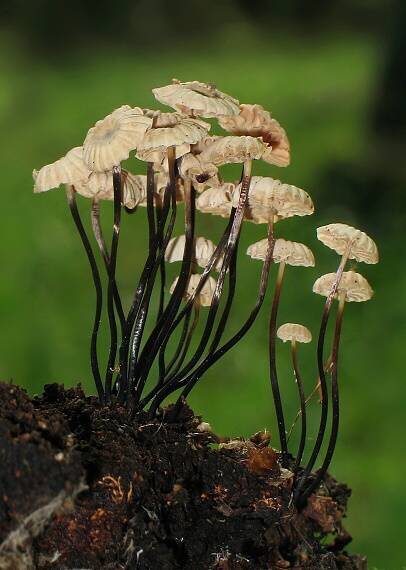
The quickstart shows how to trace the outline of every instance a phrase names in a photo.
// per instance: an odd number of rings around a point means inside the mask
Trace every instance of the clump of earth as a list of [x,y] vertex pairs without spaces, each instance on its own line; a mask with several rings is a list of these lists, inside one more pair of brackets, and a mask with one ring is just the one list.
[[191,570],[226,569],[368,569],[364,556],[346,553],[345,548],[352,539],[342,524],[350,492],[347,486],[326,475],[320,488],[298,509],[292,503],[293,474],[280,466],[280,453],[269,445],[269,438],[261,431],[248,440],[219,438],[211,432],[210,427],[185,404],[176,422],[166,422],[168,408],[162,408],[154,420],[148,420],[145,411],[132,416],[127,409],[116,406],[102,407],[95,396],[86,396],[80,386],[69,389],[57,384],[46,385],[42,397],[30,398],[25,391],[10,383],[0,383],[0,568],[5,570],[106,569],[169,570],[179,568]]

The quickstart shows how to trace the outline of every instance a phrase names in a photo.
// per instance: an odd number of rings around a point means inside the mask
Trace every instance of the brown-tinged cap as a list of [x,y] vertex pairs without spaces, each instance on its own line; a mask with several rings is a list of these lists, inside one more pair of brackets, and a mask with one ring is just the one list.
[[277,335],[283,342],[296,340],[296,342],[303,343],[308,343],[312,341],[312,336],[310,330],[306,327],[302,325],[293,323],[287,323],[278,328]]
[[178,80],[174,79],[172,84],[151,90],[158,101],[171,107],[182,113],[204,117],[214,117],[220,115],[233,115],[239,113],[239,101],[218,90],[214,84],[210,83],[205,84],[197,81],[186,82],[182,83]]
[[370,264],[374,264],[378,262],[379,258],[378,250],[374,241],[364,232],[346,224],[336,223],[327,225],[317,228],[317,238],[321,241],[328,247],[334,250],[341,255],[349,251],[349,259],[355,259]]
[[[338,299],[344,292],[346,302],[360,302],[369,300],[373,296],[373,291],[368,282],[361,274],[351,271],[343,272],[343,273],[334,298]],[[333,282],[336,276],[336,273],[330,273],[322,276],[316,280],[313,286],[313,292],[327,297],[330,293]]]
[[288,139],[285,131],[276,120],[272,118],[269,112],[265,111],[261,105],[256,105],[240,104],[240,114],[232,116],[219,117],[217,122],[225,129],[238,135],[247,135],[255,137],[261,137],[267,148],[261,158],[265,161],[280,166],[287,166],[290,162],[290,148]]
[[58,188],[62,184],[74,184],[80,180],[86,180],[92,172],[85,166],[83,159],[83,147],[79,146],[72,149],[63,157],[53,163],[42,167],[39,171],[33,170],[33,177],[35,182],[34,191],[36,193],[47,191],[54,188]]
[[83,145],[83,158],[86,165],[89,169],[97,172],[101,172],[110,170],[129,157],[130,151],[137,147],[145,132],[152,125],[152,119],[144,115],[141,109],[137,107],[133,109],[127,105],[124,105],[103,119],[98,121],[88,132]]

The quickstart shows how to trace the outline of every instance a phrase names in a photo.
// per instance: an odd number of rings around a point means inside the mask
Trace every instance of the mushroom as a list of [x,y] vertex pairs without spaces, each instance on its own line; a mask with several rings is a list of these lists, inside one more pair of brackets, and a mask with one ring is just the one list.
[[163,113],[156,111],[152,120],[152,124],[146,131],[139,143],[136,156],[141,160],[158,164],[162,164],[167,157],[167,148],[174,147],[176,159],[190,151],[190,145],[196,143],[206,135],[211,126],[210,124],[198,119],[186,118],[178,113]]
[[235,208],[238,204],[239,191],[237,194],[235,183],[224,183],[218,186],[213,186],[203,191],[196,201],[196,208],[203,213],[210,213],[214,215],[218,215],[229,218],[233,207]]
[[57,188],[62,184],[74,184],[80,181],[87,180],[92,172],[86,166],[83,161],[83,147],[79,146],[72,149],[63,157],[54,162],[43,167],[39,171],[34,169],[33,176],[35,183],[33,192],[38,193]]
[[193,116],[199,116],[207,118],[222,115],[233,115],[239,113],[239,102],[232,97],[218,90],[213,83],[203,83],[195,81],[181,83],[178,79],[173,79],[173,84],[151,90],[158,101],[174,108],[179,112]]
[[[212,241],[203,237],[195,237],[194,240],[192,258],[192,263],[204,268],[208,265],[215,251],[216,247]],[[186,239],[184,235],[171,238],[165,251],[165,260],[171,263],[172,262],[180,261],[183,259]],[[212,267],[216,271],[220,271],[224,256],[222,252],[216,259]]]
[[[314,266],[315,263],[313,254],[309,248],[303,244],[289,241],[280,238],[275,241],[272,257],[272,261],[280,264],[279,267],[271,313],[269,328],[269,343],[270,373],[271,383],[276,411],[282,455],[283,467],[288,468],[288,452],[285,425],[283,410],[278,382],[276,366],[276,352],[275,348],[276,334],[276,324],[280,295],[284,273],[286,265],[307,266]],[[262,240],[248,248],[247,254],[254,258],[265,259],[268,252],[268,240]]]
[[[200,306],[210,306],[216,286],[216,281],[213,277],[209,276],[205,282],[201,290],[195,299]],[[197,288],[199,284],[201,279],[201,275],[197,274],[191,274],[187,282],[187,286],[184,292],[183,297],[183,301],[188,301],[193,295]],[[170,293],[172,294],[177,284],[178,278],[176,278],[170,289]]]
[[104,118],[96,122],[95,126],[89,129],[83,144],[83,158],[86,165],[89,169],[97,172],[101,172],[111,170],[129,157],[130,151],[136,149],[145,132],[152,125],[152,119],[144,115],[142,109],[137,107],[133,109],[129,105],[124,105]]
[[270,113],[264,110],[262,106],[255,104],[256,105],[240,104],[240,114],[231,116],[218,117],[219,124],[225,129],[238,135],[244,135],[260,137],[267,147],[262,156],[262,160],[278,166],[287,166],[290,162],[290,151],[289,142],[285,131],[275,119],[272,119]]
[[300,374],[297,359],[296,343],[310,343],[312,339],[312,335],[308,328],[303,326],[303,325],[291,323],[286,323],[277,329],[277,336],[284,342],[290,341],[292,350],[292,358],[299,395],[302,427],[297,457],[293,471],[295,474],[300,466],[305,445],[307,428],[306,409],[306,401],[304,393],[303,385]]

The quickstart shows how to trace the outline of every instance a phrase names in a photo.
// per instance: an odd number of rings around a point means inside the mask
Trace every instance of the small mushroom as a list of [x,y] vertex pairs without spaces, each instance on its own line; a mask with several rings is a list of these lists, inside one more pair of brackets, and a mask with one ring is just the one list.
[[286,323],[277,330],[277,335],[283,342],[290,341],[292,349],[292,358],[299,395],[300,402],[301,422],[302,425],[299,446],[295,466],[292,472],[296,473],[300,465],[303,455],[306,439],[307,426],[306,409],[306,401],[297,359],[296,343],[310,343],[312,339],[312,335],[308,328],[302,325],[294,323]]
[[[313,254],[308,247],[301,243],[288,241],[278,237],[275,241],[272,258],[275,263],[284,263],[289,265],[304,266],[314,266],[315,262]],[[247,253],[251,258],[264,260],[265,258],[268,246],[268,239],[266,238],[255,243],[248,247]]]
[[213,83],[203,83],[195,81],[181,83],[178,79],[173,79],[173,83],[163,87],[152,89],[153,93],[157,100],[181,112],[192,116],[213,117],[220,115],[233,115],[239,113],[239,102],[232,97],[218,90]]
[[[343,298],[347,302],[361,302],[369,300],[373,296],[373,291],[368,282],[362,275],[353,271],[349,271],[347,272],[343,272],[342,277],[335,293],[334,298],[339,299]],[[324,275],[317,279],[313,286],[313,292],[324,296],[328,297],[330,293],[336,274],[334,273],[330,273]]]
[[[192,258],[192,263],[194,263],[201,267],[205,268],[208,264],[215,251],[216,247],[212,241],[203,237],[195,237]],[[184,253],[186,238],[184,234],[183,235],[172,238],[169,242],[165,252],[165,260],[171,263],[171,262],[182,261]],[[216,260],[212,268],[216,271],[220,271],[224,255],[222,253]]]
[[[200,306],[210,306],[216,286],[216,281],[213,277],[209,276],[205,282],[200,292],[197,296],[195,300],[199,303]],[[198,286],[200,282],[202,276],[198,274],[191,274],[188,280],[186,288],[183,295],[183,300],[187,302],[191,298]],[[173,292],[177,284],[178,276],[174,281],[170,289],[170,293],[174,293]]]
[[266,162],[280,166],[287,166],[290,162],[290,151],[289,142],[285,131],[275,119],[272,119],[270,113],[264,110],[262,106],[256,104],[254,105],[240,104],[240,114],[232,116],[219,117],[218,122],[223,128],[240,136],[247,135],[257,137],[261,137],[267,148],[264,152],[261,158]]
[[251,181],[248,199],[248,218],[257,223],[269,223],[273,217],[275,221],[294,216],[303,216],[312,214],[314,211],[314,205],[308,193],[297,187],[269,177],[253,176]]
[[334,223],[317,228],[317,238],[321,241],[328,247],[334,250],[341,255],[345,255],[350,259],[355,259],[370,264],[376,264],[379,259],[378,249],[374,241],[365,233],[351,226],[340,223]]
[[72,149],[63,157],[54,162],[43,167],[39,171],[33,170],[33,177],[35,182],[34,191],[36,193],[44,192],[54,188],[58,188],[62,184],[74,184],[79,181],[88,179],[92,171],[86,167],[83,161],[83,147],[79,146]]
[[86,165],[89,169],[98,172],[112,170],[114,166],[118,166],[121,162],[129,157],[130,151],[136,149],[145,132],[152,125],[152,119],[144,115],[142,109],[137,107],[133,109],[129,105],[124,105],[103,119],[98,121],[88,132],[83,145],[83,158]]

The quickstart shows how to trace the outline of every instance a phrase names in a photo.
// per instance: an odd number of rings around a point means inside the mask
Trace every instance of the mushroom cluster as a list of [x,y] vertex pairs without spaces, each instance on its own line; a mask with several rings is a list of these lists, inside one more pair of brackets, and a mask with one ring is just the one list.
[[[303,500],[316,485],[307,481],[324,439],[329,411],[327,384],[323,351],[326,326],[333,299],[339,299],[334,345],[330,359],[332,374],[332,429],[327,451],[316,484],[320,481],[330,461],[337,434],[338,420],[337,355],[344,302],[367,300],[373,292],[359,273],[343,271],[348,258],[375,264],[378,256],[375,244],[365,233],[343,224],[332,224],[318,229],[318,238],[343,256],[338,271],[315,282],[314,291],[327,297],[318,341],[318,361],[322,401],[320,428],[308,464],[302,470],[301,463],[306,442],[306,396],[297,361],[296,342],[310,343],[311,333],[301,325],[287,324],[277,330],[278,308],[286,265],[312,267],[316,264],[313,254],[307,246],[275,236],[275,224],[289,217],[311,215],[315,209],[312,200],[304,190],[273,177],[253,175],[254,161],[263,160],[271,168],[289,166],[290,148],[285,129],[259,104],[242,104],[210,83],[173,81],[171,85],[152,89],[156,100],[174,109],[170,111],[144,109],[123,105],[90,128],[81,146],[76,146],[63,157],[33,173],[35,192],[40,193],[65,185],[70,210],[89,260],[96,293],[96,308],[90,346],[91,369],[102,405],[125,405],[134,413],[148,407],[149,418],[154,417],[165,398],[180,389],[180,394],[167,419],[175,419],[191,389],[207,370],[242,339],[254,323],[262,306],[268,286],[271,264],[279,265],[270,317],[269,332],[270,376],[279,432],[282,466],[295,474],[295,501]],[[148,224],[148,248],[129,307],[123,307],[123,297],[116,275],[119,252],[121,215],[139,210],[146,213]],[[247,249],[248,256],[263,262],[256,302],[237,331],[229,331],[229,316],[235,304],[239,242],[244,221],[265,225],[264,238]],[[276,367],[276,336],[291,341],[294,369],[298,387],[302,430],[296,462],[291,461]],[[217,244],[195,231],[205,212],[225,218],[225,226]],[[110,345],[104,374],[99,363],[98,331],[104,318],[109,323]],[[110,245],[105,240],[99,213],[101,199],[112,201],[112,235]],[[90,210],[93,236],[88,235],[79,210],[77,195],[92,199]],[[231,163],[243,165],[240,180],[225,180],[223,166]],[[206,118],[215,119],[228,135],[209,134],[212,124]],[[178,273],[168,288],[167,269],[171,263],[178,264]],[[174,237],[175,222],[180,215],[184,221],[185,233]],[[154,362],[159,370],[154,382],[146,388]],[[132,172],[121,167],[123,162],[133,163]],[[99,268],[98,254],[104,263],[103,271]]]

